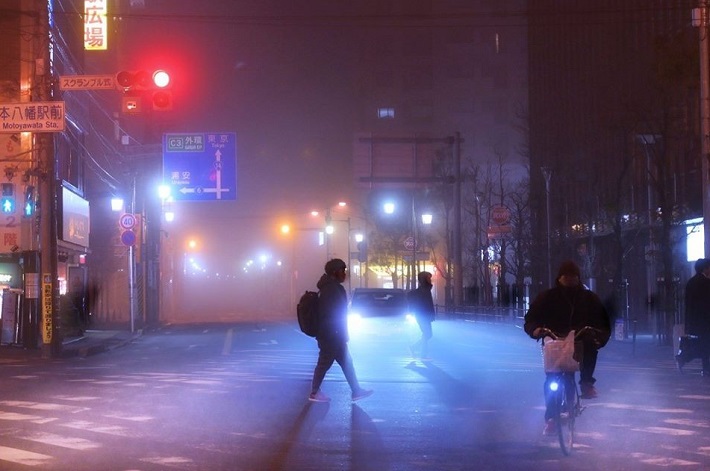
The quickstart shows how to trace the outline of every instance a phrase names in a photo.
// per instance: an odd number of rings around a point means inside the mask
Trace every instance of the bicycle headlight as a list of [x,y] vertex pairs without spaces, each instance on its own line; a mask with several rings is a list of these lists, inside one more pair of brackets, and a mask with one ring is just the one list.
[[556,381],[551,381],[549,384],[549,389],[554,392],[555,391],[557,391],[559,387],[559,383]]

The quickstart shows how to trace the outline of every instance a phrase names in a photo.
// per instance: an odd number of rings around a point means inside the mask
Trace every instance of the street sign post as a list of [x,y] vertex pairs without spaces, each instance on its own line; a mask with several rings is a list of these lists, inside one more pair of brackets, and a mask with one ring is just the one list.
[[236,200],[236,133],[170,133],[163,136],[163,182],[171,187],[171,195],[175,200],[192,201]]

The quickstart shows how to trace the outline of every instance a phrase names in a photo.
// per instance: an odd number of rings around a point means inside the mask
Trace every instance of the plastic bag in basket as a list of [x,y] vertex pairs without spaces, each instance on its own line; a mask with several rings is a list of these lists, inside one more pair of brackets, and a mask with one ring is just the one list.
[[549,340],[544,343],[543,350],[544,369],[546,373],[567,372],[576,372],[579,368],[579,363],[573,358],[575,345],[574,338],[575,332],[571,331],[564,340]]

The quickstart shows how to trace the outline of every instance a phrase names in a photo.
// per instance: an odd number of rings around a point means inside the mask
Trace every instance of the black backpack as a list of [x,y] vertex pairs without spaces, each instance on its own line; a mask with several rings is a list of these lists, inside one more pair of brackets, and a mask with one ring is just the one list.
[[301,297],[297,306],[297,316],[299,325],[302,332],[309,336],[314,337],[318,334],[318,293],[313,291],[306,291]]

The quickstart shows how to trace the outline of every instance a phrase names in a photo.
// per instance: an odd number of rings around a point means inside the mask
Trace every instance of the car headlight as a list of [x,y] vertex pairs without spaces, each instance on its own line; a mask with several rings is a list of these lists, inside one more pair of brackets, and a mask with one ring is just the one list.
[[416,319],[414,315],[411,313],[407,313],[405,316],[406,321],[409,323],[416,323]]

